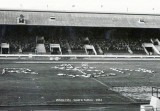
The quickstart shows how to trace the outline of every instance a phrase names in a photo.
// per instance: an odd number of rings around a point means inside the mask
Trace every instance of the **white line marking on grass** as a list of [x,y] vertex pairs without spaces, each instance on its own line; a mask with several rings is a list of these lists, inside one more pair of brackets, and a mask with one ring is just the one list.
[[110,90],[112,90],[112,88],[104,83],[100,81],[95,78],[91,78],[94,80],[106,87]]
[[[95,78],[91,78],[94,80],[106,87],[110,90],[114,91],[115,93],[116,91],[113,90],[113,88],[100,81]],[[117,95],[113,95],[116,96],[118,98],[125,99],[123,98],[124,97],[126,97],[127,98],[133,102],[137,102],[135,100],[130,97],[124,96],[121,94],[122,93],[117,92],[121,95],[122,95],[123,97],[122,97],[121,97]]]
[[124,96],[120,93],[118,91],[119,94],[123,96],[123,97],[120,97],[122,96],[116,95],[114,95],[114,96],[123,100],[125,98],[122,98],[125,97],[135,103],[136,103],[136,101],[130,97]]

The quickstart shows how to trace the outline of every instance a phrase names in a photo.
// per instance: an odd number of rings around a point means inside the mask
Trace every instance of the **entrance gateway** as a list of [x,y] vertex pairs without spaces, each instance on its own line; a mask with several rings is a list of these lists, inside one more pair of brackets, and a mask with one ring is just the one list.
[[50,44],[50,50],[51,54],[58,54],[62,55],[62,53],[61,49],[60,44]]
[[1,43],[1,54],[9,54],[10,50],[10,47],[8,43]]
[[97,53],[93,45],[84,45],[84,48],[87,55],[97,55]]
[[159,56],[160,53],[158,49],[157,50],[158,46],[156,46],[151,43],[143,43],[142,46],[143,47],[145,52],[147,52],[145,53],[149,55],[158,54]]

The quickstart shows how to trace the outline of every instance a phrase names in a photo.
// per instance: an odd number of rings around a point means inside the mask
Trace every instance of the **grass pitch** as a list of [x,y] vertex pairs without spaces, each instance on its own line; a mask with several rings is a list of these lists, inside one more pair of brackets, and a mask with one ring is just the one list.
[[[20,72],[21,73],[9,72],[0,75],[0,105],[2,106],[11,105],[9,106],[26,105],[68,105],[81,104],[79,105],[86,104],[113,104],[132,103],[137,102],[137,99],[142,99],[146,93],[149,98],[151,94],[150,87],[155,86],[159,86],[160,80],[159,82],[160,74],[159,76],[160,68],[159,70],[160,63],[157,61],[100,61],[95,61],[91,62],[83,61],[75,61],[73,62],[69,61],[65,61],[46,63],[41,63],[35,62],[29,63],[21,62],[17,63],[13,61],[6,60],[0,63],[0,72],[5,68],[27,68],[37,73],[37,74],[26,73]],[[77,74],[82,75],[82,73],[78,71],[72,70],[59,69],[51,68],[65,63],[70,64],[76,67],[82,67],[82,64],[87,63],[89,67],[95,67],[95,70],[103,70],[106,76],[102,76],[96,77],[92,76],[88,77],[84,77],[80,76],[76,77],[64,76],[60,76],[60,74],[74,75]],[[130,91],[129,88],[133,88],[134,86],[134,90]],[[88,73],[93,74],[93,72],[85,72]],[[139,95],[143,93],[144,95]],[[148,72],[152,71],[152,73]]]

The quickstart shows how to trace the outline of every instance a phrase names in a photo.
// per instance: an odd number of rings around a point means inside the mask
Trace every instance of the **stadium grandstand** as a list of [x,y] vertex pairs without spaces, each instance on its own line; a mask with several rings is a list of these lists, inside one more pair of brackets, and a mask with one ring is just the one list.
[[[13,5],[8,4],[8,2],[4,0],[1,1],[0,8],[1,6],[0,15],[1,19],[0,20],[1,27],[0,28],[1,33],[0,37],[1,47],[1,54],[41,54],[46,55],[50,54],[69,55],[94,55],[121,54],[125,55],[132,54],[130,55],[139,54],[146,55],[155,54],[159,54],[159,46],[154,46],[150,39],[159,39],[159,21],[159,12],[157,2],[157,0],[146,2],[142,1],[142,3],[136,0],[131,2],[125,0],[121,3],[116,0],[108,2],[104,0],[101,0],[101,2],[88,0],[84,3],[83,1],[76,0],[72,0],[66,5],[62,4],[63,2],[66,3],[67,2],[62,0],[60,1],[53,0],[39,1],[35,0],[31,2],[29,2],[26,0],[14,2],[11,1]],[[37,43],[38,38],[43,38],[42,43]],[[90,5],[91,6],[86,8],[84,4]],[[142,44],[144,43],[151,43],[150,45]],[[38,6],[34,7],[35,2]],[[140,7],[144,7],[143,11]]]
[[[158,39],[159,37],[159,29],[132,29],[122,28],[124,29],[118,28],[97,28],[75,27],[60,27],[38,26],[1,26],[1,37],[0,35],[1,44],[5,43],[9,44],[8,48],[9,50],[8,52],[4,52],[4,53],[13,54],[27,54],[32,53],[34,54],[39,52],[39,53],[44,54],[51,54],[50,45],[51,44],[59,44],[61,49],[62,49],[62,54],[82,54],[80,55],[86,54],[85,51],[84,44],[93,45],[95,49],[98,54],[146,54],[143,47],[142,48],[142,43],[151,43],[150,39]],[[129,51],[131,49],[132,53]],[[38,49],[38,45],[40,48]],[[37,52],[36,50],[40,50]],[[72,53],[68,52],[71,51]]]
[[[127,0],[43,0],[0,0],[0,108],[12,109],[14,107],[21,111],[22,110],[58,110],[64,107],[64,111],[75,111],[79,110],[102,111],[138,111],[141,106],[141,111],[154,111],[146,109],[160,109],[159,85],[160,71],[160,8],[158,0]],[[146,103],[149,105],[141,105]],[[150,99],[152,101],[148,104]]]

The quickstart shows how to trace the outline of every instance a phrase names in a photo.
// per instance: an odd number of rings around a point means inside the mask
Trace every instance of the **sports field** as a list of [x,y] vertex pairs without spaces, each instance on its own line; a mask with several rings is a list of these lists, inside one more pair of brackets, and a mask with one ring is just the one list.
[[124,104],[141,102],[145,102],[149,100],[151,95],[151,86],[159,86],[160,82],[159,80],[160,76],[159,71],[160,73],[160,61],[148,60],[130,60],[110,60],[106,61],[94,60],[89,61],[83,60],[76,60],[68,61],[70,60],[62,61],[41,61],[5,60],[0,61],[0,69],[1,73],[0,78],[0,105],[3,106],[39,105],[69,105],[98,104]]

